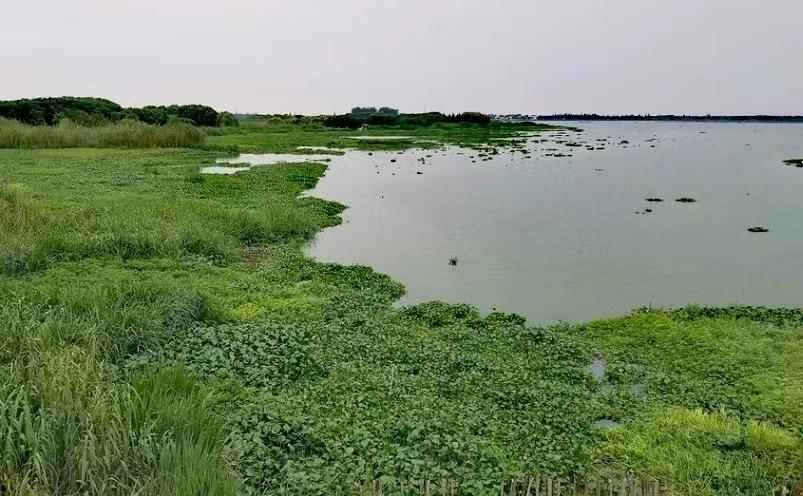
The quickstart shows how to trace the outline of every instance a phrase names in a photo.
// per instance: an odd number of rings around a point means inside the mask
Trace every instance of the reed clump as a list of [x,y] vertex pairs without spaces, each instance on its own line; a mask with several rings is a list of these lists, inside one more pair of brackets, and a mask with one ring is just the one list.
[[35,126],[0,117],[0,148],[154,148],[182,148],[201,145],[206,137],[204,131],[194,126],[178,121],[159,126],[128,119],[112,124],[96,127],[81,126],[65,119],[55,126]]

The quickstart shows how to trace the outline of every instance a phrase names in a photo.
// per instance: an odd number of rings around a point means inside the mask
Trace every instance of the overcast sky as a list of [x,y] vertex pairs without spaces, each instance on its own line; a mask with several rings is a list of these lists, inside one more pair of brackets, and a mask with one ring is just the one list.
[[65,95],[106,97],[125,105],[204,103],[220,109],[269,113],[341,113],[356,105],[394,106],[409,112],[429,110],[542,113],[565,112],[640,113],[803,114],[803,0],[128,0],[0,0],[0,99]]

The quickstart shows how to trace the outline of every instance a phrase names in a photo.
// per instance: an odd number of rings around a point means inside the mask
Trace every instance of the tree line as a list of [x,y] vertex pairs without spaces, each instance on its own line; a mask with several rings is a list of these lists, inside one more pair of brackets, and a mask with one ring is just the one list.
[[187,105],[152,106],[125,108],[115,102],[101,98],[87,97],[50,97],[5,101],[0,101],[0,117],[11,119],[30,125],[54,125],[66,119],[80,125],[93,127],[118,122],[124,119],[129,119],[155,125],[162,125],[172,122],[182,122],[198,126],[238,126],[238,121],[230,112],[219,112],[208,106],[195,104]]
[[399,115],[398,109],[387,107],[381,107],[378,109],[375,107],[354,107],[351,111],[351,115],[361,117],[368,117],[372,115],[378,115],[395,116]]
[[365,125],[388,125],[418,127],[444,123],[468,123],[485,125],[491,122],[490,116],[477,112],[466,112],[454,114],[446,114],[438,112],[416,113],[418,114],[384,113],[376,112],[372,113],[360,112],[354,113],[359,107],[347,114],[327,116],[324,120],[324,125],[328,127],[357,129]]

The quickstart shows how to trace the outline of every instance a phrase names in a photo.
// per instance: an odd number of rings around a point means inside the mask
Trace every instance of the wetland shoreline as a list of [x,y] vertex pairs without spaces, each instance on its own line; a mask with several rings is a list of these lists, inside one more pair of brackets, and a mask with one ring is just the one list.
[[[801,469],[802,373],[793,366],[803,360],[801,311],[740,307],[717,309],[639,310],[626,317],[533,328],[517,315],[497,311],[483,315],[471,305],[430,301],[397,309],[392,304],[405,292],[401,284],[365,266],[318,263],[301,251],[317,232],[339,223],[344,204],[299,195],[317,185],[327,165],[313,163],[279,164],[226,175],[199,174],[198,164],[212,165],[232,150],[288,152],[299,146],[338,147],[348,141],[348,132],[287,127],[277,132],[266,129],[220,133],[206,139],[209,149],[118,150],[110,149],[0,150],[1,297],[0,366],[3,370],[1,424],[10,443],[4,444],[2,477],[6,486],[72,494],[87,490],[84,480],[104,481],[104,494],[205,492],[212,494],[257,493],[287,486],[322,495],[351,482],[391,477],[396,480],[459,479],[468,494],[485,494],[510,478],[532,473],[594,477],[606,466],[659,478],[681,494],[765,493],[784,484]],[[381,131],[486,148],[490,138],[508,137],[517,127],[456,126],[449,128]],[[375,154],[407,146],[387,140],[356,145]],[[594,360],[605,360],[604,381],[597,380],[587,369]],[[110,466],[92,454],[114,449],[120,462]],[[80,475],[74,461],[83,459],[90,476]],[[30,429],[13,421],[24,410]]]

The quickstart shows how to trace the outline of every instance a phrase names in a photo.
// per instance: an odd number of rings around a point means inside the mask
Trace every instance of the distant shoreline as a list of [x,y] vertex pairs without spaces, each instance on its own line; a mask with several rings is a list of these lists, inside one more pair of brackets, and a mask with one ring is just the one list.
[[555,115],[549,115],[537,116],[532,120],[539,121],[655,121],[678,122],[747,122],[770,123],[803,123],[803,116],[746,115],[740,116],[723,116],[707,115],[703,116],[667,115],[650,116],[636,115],[609,115],[587,114],[557,114]]

